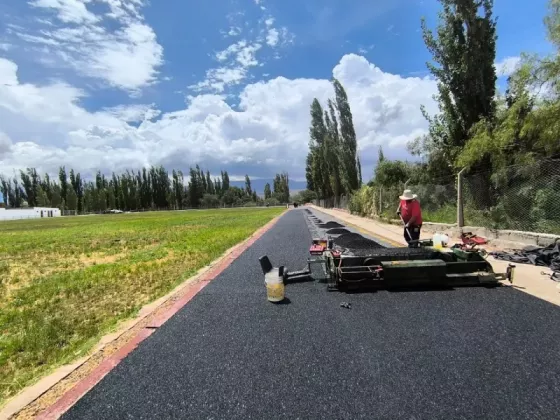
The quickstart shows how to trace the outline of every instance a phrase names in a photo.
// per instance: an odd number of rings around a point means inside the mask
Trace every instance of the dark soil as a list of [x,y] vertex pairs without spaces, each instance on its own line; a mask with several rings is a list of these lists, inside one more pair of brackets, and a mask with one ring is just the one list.
[[353,249],[364,249],[381,248],[385,248],[377,242],[366,238],[356,233],[350,233],[346,233],[333,240],[335,244],[341,247]]
[[342,225],[336,222],[332,221],[322,224],[319,225],[320,228],[325,228],[329,229],[334,228],[344,227],[344,225]]
[[319,224],[322,224],[323,223],[322,220],[318,219],[315,219],[314,221]]
[[341,228],[333,228],[335,229],[331,229],[326,232],[328,234],[338,234],[336,235],[350,233],[347,229]]

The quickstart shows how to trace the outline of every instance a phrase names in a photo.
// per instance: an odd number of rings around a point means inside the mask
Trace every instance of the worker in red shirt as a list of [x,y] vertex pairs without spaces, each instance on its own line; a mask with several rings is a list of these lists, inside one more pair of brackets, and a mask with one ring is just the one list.
[[418,241],[420,238],[420,233],[422,225],[422,216],[420,203],[417,199],[417,195],[411,192],[413,191],[406,189],[400,197],[400,203],[396,213],[400,215],[404,224],[404,237],[410,248],[417,245],[417,242],[411,244],[411,241]]

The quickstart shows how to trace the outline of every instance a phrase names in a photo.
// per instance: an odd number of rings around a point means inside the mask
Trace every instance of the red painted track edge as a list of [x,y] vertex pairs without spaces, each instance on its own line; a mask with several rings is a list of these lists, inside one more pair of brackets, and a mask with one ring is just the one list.
[[169,308],[137,333],[135,337],[124,345],[115,353],[103,361],[93,371],[67,391],[52,405],[39,414],[35,419],[42,420],[54,420],[59,418],[75,404],[82,397],[96,385],[129,354],[143,341],[175,314],[199,293],[207,285],[221,273],[237,258],[269,230],[273,227],[282,215],[282,213],[258,230],[247,240],[233,249],[225,258],[202,275],[201,279],[189,287],[188,291]]

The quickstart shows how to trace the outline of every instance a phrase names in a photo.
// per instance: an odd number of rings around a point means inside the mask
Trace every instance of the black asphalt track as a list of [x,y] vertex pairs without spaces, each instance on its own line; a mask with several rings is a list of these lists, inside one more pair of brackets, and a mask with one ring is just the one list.
[[[257,258],[267,253],[275,266],[283,264],[292,269],[304,268],[310,239],[303,209],[289,212],[269,231],[180,311],[144,342],[75,405],[63,419],[430,419],[560,419],[560,308],[508,287],[494,289],[470,288],[447,291],[385,292],[349,295],[326,291],[324,284],[307,283],[288,285],[285,291],[290,303],[277,305],[268,302]],[[351,302],[351,310],[340,307],[342,301]]]

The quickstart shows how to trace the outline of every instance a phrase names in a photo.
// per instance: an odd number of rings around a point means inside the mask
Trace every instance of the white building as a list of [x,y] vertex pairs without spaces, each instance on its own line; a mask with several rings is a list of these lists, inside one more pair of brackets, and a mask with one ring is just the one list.
[[11,220],[28,219],[37,218],[58,217],[62,215],[59,208],[53,208],[35,207],[33,208],[26,208],[10,209],[0,208],[0,221],[7,220]]

